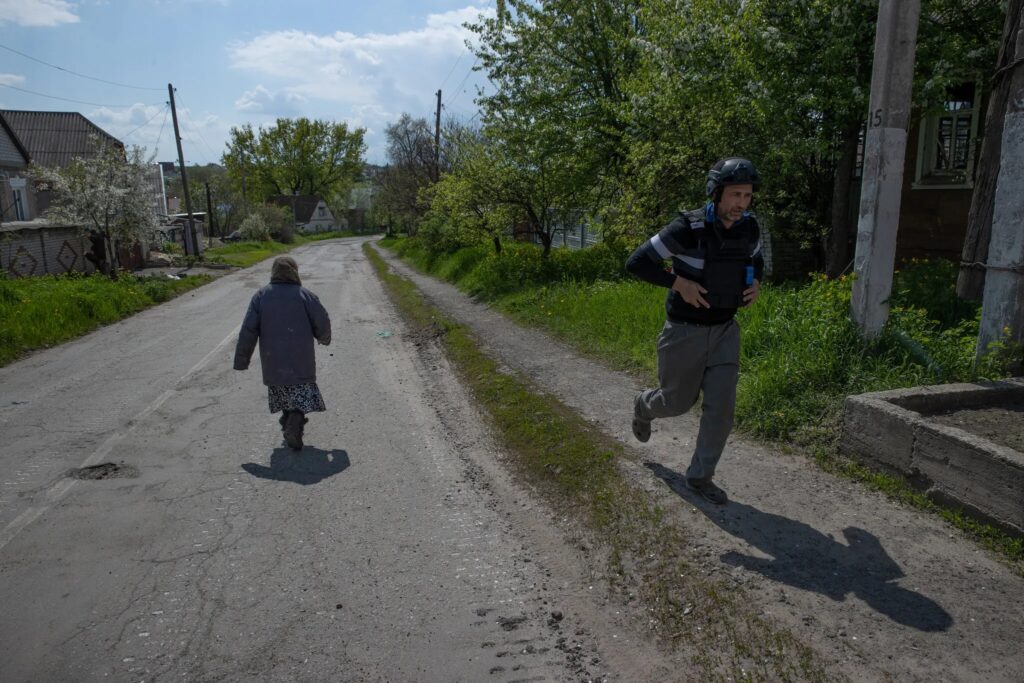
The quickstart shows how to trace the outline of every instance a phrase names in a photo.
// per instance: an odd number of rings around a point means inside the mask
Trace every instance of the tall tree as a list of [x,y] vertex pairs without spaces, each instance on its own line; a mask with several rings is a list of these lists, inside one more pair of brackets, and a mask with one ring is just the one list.
[[[758,161],[766,181],[757,202],[768,212],[773,233],[810,242],[824,238],[827,272],[837,276],[850,262],[853,227],[850,199],[854,192],[856,155],[869,92],[877,2],[841,0],[644,0],[640,17],[645,33],[643,61],[627,89],[634,107],[630,155],[632,185],[626,195],[634,212],[647,211],[640,218],[671,210],[683,197],[699,198],[704,170],[715,158],[733,154],[748,155]],[[948,87],[977,77],[977,67],[992,43],[992,19],[999,0],[925,0],[919,43],[915,103],[921,112],[942,105]]]
[[487,133],[511,150],[525,144],[536,155],[542,153],[548,168],[561,156],[573,170],[574,182],[583,181],[592,189],[590,201],[602,203],[608,199],[621,174],[626,156],[624,137],[627,129],[625,81],[639,63],[638,38],[641,34],[637,13],[639,0],[599,0],[583,3],[573,0],[508,0],[499,4],[498,14],[469,26],[478,36],[477,56],[495,90],[479,99]]
[[150,239],[156,227],[156,218],[152,206],[150,179],[151,165],[144,156],[145,149],[135,146],[125,150],[102,142],[94,135],[90,139],[91,155],[76,158],[64,168],[33,166],[32,174],[41,184],[41,188],[51,190],[51,205],[45,214],[49,220],[78,227],[83,233],[101,240],[106,257],[107,273],[115,279],[120,268],[117,249]]
[[387,150],[387,166],[377,177],[381,191],[378,200],[381,209],[402,227],[414,234],[421,219],[426,211],[428,202],[421,197],[421,191],[430,186],[434,181],[435,155],[434,130],[425,118],[414,119],[408,113],[403,113],[399,120],[386,128]]
[[361,173],[365,148],[363,127],[350,130],[346,123],[303,118],[289,119],[281,118],[272,127],[253,129],[251,124],[231,128],[227,150],[221,160],[238,187],[245,185],[247,196],[263,202],[274,195],[293,194],[328,196],[352,185]]

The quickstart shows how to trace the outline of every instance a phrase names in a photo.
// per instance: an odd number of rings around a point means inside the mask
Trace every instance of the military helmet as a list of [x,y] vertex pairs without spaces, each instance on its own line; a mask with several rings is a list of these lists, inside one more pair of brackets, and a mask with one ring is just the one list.
[[707,176],[706,193],[709,197],[715,196],[719,189],[730,185],[751,184],[754,190],[758,189],[760,182],[760,177],[752,162],[748,159],[735,157],[718,160],[709,171]]

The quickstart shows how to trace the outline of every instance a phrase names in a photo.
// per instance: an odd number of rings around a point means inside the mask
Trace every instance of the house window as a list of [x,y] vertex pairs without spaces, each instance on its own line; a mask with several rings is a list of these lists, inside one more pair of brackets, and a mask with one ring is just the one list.
[[941,111],[926,117],[920,126],[917,165],[914,189],[940,188],[969,188],[973,186],[973,171],[979,113],[978,88],[973,84],[966,84],[950,91]]
[[325,215],[325,208],[321,206],[321,207],[318,208],[318,212],[320,217],[324,217]]
[[25,178],[12,178],[9,182],[12,191],[14,216],[16,221],[25,221],[30,220],[29,210],[27,201],[26,182]]

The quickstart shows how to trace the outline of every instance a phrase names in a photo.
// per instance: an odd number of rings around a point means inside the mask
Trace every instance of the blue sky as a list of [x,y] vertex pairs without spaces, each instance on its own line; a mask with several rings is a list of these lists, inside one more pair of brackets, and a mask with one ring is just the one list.
[[[467,119],[477,112],[473,101],[477,86],[487,86],[483,74],[470,71],[475,59],[464,44],[473,35],[460,25],[493,10],[493,0],[386,0],[337,1],[289,0],[0,0],[0,47],[0,80],[0,102],[0,109],[78,111],[123,142],[143,146],[163,161],[176,158],[170,116],[166,115],[167,83],[174,83],[187,163],[218,161],[231,128],[247,122],[267,127],[279,117],[325,118],[367,128],[368,161],[384,162],[383,128],[405,112],[432,120],[437,88],[444,90],[445,114]],[[83,78],[40,64],[10,50],[87,76],[146,89],[126,88]],[[61,97],[80,102],[60,101],[21,91]]]

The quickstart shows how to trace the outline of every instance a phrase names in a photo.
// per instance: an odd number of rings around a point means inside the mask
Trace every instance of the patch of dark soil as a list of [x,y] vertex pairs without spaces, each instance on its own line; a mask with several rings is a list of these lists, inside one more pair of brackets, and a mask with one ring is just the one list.
[[993,406],[963,410],[931,415],[929,419],[948,426],[955,427],[1003,446],[1024,452],[1024,401]]
[[97,465],[69,470],[67,476],[72,478],[82,480],[100,480],[122,478],[135,478],[139,476],[139,470],[133,466],[122,463],[102,463]]

